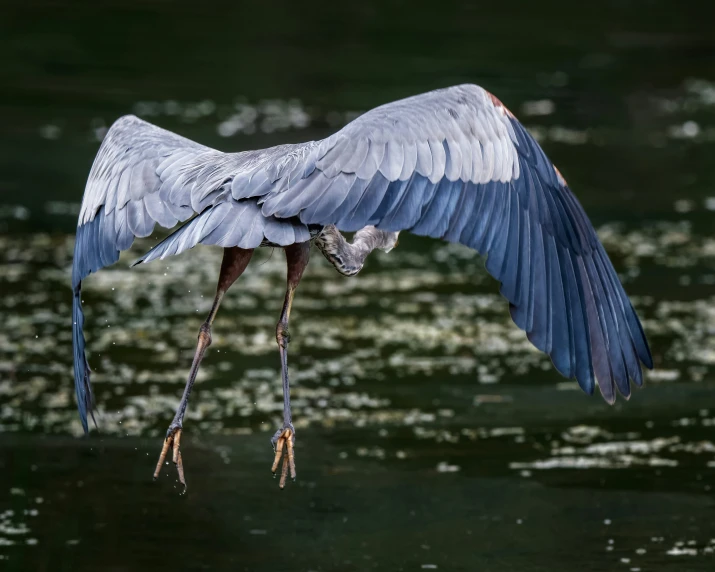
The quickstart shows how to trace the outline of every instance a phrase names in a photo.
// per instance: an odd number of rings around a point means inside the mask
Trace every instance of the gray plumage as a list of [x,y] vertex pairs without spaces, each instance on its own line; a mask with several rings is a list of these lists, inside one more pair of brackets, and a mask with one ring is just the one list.
[[[80,412],[85,429],[91,397],[82,330],[81,282],[88,274],[116,261],[120,250],[128,249],[135,237],[147,237],[157,224],[166,228],[195,217],[139,261],[177,254],[200,243],[249,248],[263,244],[284,246],[323,234],[316,243],[335,265],[349,273],[362,267],[367,251],[405,230],[467,245],[487,255],[486,269],[501,282],[501,293],[509,300],[512,317],[536,347],[549,354],[557,370],[567,377],[576,377],[584,390],[592,394],[596,379],[606,401],[614,402],[616,388],[628,398],[631,381],[642,384],[641,362],[652,368],[652,358],[640,322],[583,209],[534,139],[494,95],[475,85],[462,85],[415,96],[373,109],[325,140],[229,154],[213,150],[131,116],[119,118],[106,135],[90,172],[79,218],[73,270],[75,377]],[[351,246],[337,231],[361,231]]]
[[345,276],[355,276],[363,268],[365,260],[370,253],[377,249],[388,252],[396,246],[399,233],[382,231],[372,226],[368,226],[356,232],[352,243],[348,242],[334,225],[327,225],[315,236],[315,244],[321,251],[327,260],[335,267],[337,271]]
[[283,246],[308,241],[317,233],[311,233],[308,228],[297,219],[281,219],[263,216],[259,206],[255,200],[246,200],[236,201],[228,197],[225,202],[220,202],[207,208],[200,214],[166,238],[133,264],[144,263],[178,254],[199,244],[215,245],[225,247],[237,246],[244,249],[252,249],[262,246]]

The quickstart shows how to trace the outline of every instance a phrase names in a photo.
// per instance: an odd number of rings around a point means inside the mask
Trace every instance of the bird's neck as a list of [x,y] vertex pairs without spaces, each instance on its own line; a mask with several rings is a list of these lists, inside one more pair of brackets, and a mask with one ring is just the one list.
[[336,269],[340,273],[346,276],[353,276],[359,273],[363,266],[366,258],[376,248],[390,249],[395,245],[398,233],[391,233],[379,230],[372,226],[366,227],[356,232],[352,243],[349,243],[334,225],[329,225],[324,227],[315,240],[315,244]]

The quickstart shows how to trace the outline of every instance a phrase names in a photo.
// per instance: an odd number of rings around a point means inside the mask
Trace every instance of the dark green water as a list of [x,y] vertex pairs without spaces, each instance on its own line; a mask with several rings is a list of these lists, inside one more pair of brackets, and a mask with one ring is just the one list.
[[[334,2],[219,6],[192,2],[31,2],[5,2],[0,15],[0,568],[17,571],[281,570],[683,571],[713,570],[715,563],[715,164],[715,41],[712,5],[658,1],[594,3],[583,6],[561,1],[486,3],[458,7],[402,2],[344,7]],[[404,236],[394,252],[374,255],[358,278],[344,279],[316,255],[296,298],[292,320],[291,368],[299,479],[281,492],[270,475],[270,437],[280,421],[282,406],[278,354],[273,334],[283,297],[283,253],[261,252],[225,300],[214,327],[214,341],[192,397],[182,442],[189,490],[181,497],[171,465],[156,484],[150,481],[161,440],[183,389],[199,326],[210,308],[221,252],[208,247],[130,271],[127,264],[155,242],[139,242],[118,264],[86,280],[87,337],[99,411],[99,429],[82,439],[72,387],[69,272],[74,228],[85,179],[105,129],[117,116],[131,112],[218,149],[238,150],[323,137],[360,112],[395,98],[462,82],[476,82],[498,95],[536,135],[585,205],[643,319],[657,365],[642,390],[611,408],[560,377],[509,320],[506,306],[478,257],[465,248]]]

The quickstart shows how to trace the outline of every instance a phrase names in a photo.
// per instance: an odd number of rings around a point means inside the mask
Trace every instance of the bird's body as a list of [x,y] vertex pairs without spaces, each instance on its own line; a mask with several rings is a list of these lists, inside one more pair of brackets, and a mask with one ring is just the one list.
[[[189,220],[137,262],[145,262],[179,253],[198,244],[213,244],[225,248],[216,301],[199,337],[199,345],[182,403],[167,436],[163,453],[173,444],[175,460],[184,479],[178,443],[188,396],[199,364],[210,341],[210,325],[226,290],[243,272],[254,249],[265,245],[285,248],[289,267],[286,301],[277,329],[284,383],[284,426],[274,436],[277,452],[275,469],[285,444],[289,463],[284,463],[283,483],[289,466],[294,471],[287,365],[287,325],[293,294],[307,263],[311,244],[315,244],[342,275],[357,275],[370,251],[394,248],[401,230],[458,242],[487,255],[486,269],[501,282],[501,292],[509,301],[512,318],[536,347],[549,354],[558,372],[575,379],[590,394],[597,383],[606,401],[613,404],[617,391],[628,398],[631,381],[642,384],[641,362],[652,368],[652,358],[640,322],[589,220],[563,178],[530,135],[498,99],[477,85],[463,85],[423,94],[381,106],[365,114],[325,140],[230,154],[210,149],[131,116],[119,119],[109,130],[90,173],[79,218],[73,270],[75,379],[79,407],[84,427],[92,404],[82,328],[81,281],[90,273],[116,261],[137,237],[149,236],[156,224],[168,228]],[[357,231],[351,245],[340,233]]]

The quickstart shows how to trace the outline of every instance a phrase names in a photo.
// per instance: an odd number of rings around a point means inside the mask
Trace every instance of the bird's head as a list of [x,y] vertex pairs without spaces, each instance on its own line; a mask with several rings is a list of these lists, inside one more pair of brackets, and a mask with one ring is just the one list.
[[399,232],[392,232],[390,233],[384,233],[385,237],[383,243],[378,247],[387,253],[397,246],[399,242]]

